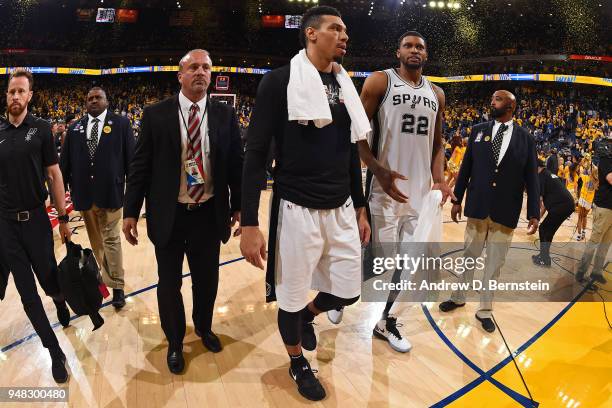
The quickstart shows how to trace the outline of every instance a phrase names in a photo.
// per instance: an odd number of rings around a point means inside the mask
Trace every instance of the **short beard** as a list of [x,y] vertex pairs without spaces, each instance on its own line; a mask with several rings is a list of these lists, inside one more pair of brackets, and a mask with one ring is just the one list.
[[413,64],[406,61],[407,62],[402,62],[402,64],[406,69],[411,70],[418,70],[423,68],[425,64],[425,62],[423,61],[419,64]]
[[21,105],[22,104],[18,104],[18,108],[14,108],[13,105],[9,106],[9,108],[8,110],[10,115],[17,117],[23,113],[27,106],[27,104]]
[[504,115],[505,111],[505,110],[498,109],[494,108],[491,108],[490,112],[492,117],[495,119],[496,119]]

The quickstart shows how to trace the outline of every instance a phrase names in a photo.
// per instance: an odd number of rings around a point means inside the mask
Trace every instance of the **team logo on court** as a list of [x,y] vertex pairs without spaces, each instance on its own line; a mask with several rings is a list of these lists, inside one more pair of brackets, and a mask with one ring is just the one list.
[[25,141],[27,142],[31,141],[32,136],[36,134],[37,132],[37,128],[33,128],[29,129],[25,137]]

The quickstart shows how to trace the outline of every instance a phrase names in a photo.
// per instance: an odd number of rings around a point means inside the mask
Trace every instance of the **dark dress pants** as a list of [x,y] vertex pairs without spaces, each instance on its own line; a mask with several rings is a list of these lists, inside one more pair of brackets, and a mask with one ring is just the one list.
[[156,246],[155,250],[158,266],[159,282],[157,292],[159,312],[162,328],[168,340],[170,347],[181,347],[185,335],[186,325],[184,305],[181,290],[183,274],[182,269],[184,257],[186,254],[192,281],[193,309],[192,317],[195,327],[204,333],[211,330],[214,307],[218,287],[219,271],[220,240],[217,233],[213,199],[209,199],[202,207],[192,211],[187,210],[184,206],[179,204],[176,208],[174,225],[169,242],[164,247]]
[[3,250],[6,265],[11,272],[25,312],[45,348],[53,348],[59,346],[57,338],[51,327],[40,297],[38,293],[34,274],[42,288],[47,295],[55,298],[62,297],[57,278],[58,271],[54,251],[52,227],[44,207],[30,211],[30,220],[21,222],[9,218],[4,214],[0,214],[0,244]]

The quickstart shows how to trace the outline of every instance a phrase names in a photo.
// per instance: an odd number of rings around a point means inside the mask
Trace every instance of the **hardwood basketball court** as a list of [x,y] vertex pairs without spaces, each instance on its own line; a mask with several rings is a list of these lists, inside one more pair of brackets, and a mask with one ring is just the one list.
[[[88,317],[75,318],[67,329],[55,328],[70,368],[69,403],[38,403],[29,406],[112,407],[289,407],[307,405],[334,407],[380,407],[467,406],[500,407],[529,406],[531,402],[498,331],[487,334],[473,317],[478,304],[472,303],[449,314],[440,314],[436,304],[412,304],[400,319],[404,326],[401,330],[414,346],[408,354],[395,353],[385,342],[372,338],[372,329],[384,307],[382,303],[359,303],[346,309],[343,322],[336,327],[323,314],[315,320],[319,345],[316,352],[305,352],[327,391],[327,399],[311,404],[300,397],[288,372],[288,360],[276,324],[276,303],[265,304],[264,272],[253,267],[240,258],[239,239],[233,238],[221,250],[220,284],[212,330],[220,336],[225,349],[217,355],[207,351],[194,333],[190,319],[191,300],[190,277],[184,279],[183,292],[188,324],[184,350],[187,366],[184,376],[171,375],[166,364],[167,345],[159,322],[155,287],[157,276],[153,247],[146,237],[145,220],[139,222],[140,244],[135,248],[123,242],[126,283],[127,306],[117,313],[110,305],[102,308],[105,325],[94,333]],[[602,302],[579,302],[573,303],[495,303],[495,315],[511,348],[518,351],[516,358],[534,399],[542,406],[595,407],[612,405],[612,338],[603,315]],[[41,345],[24,313],[11,278],[6,298],[0,305],[3,317],[0,321],[0,384],[4,387],[54,387],[48,353]],[[444,210],[444,241],[462,242],[465,223],[451,223],[448,203]],[[562,243],[571,240],[577,217],[575,213],[559,230],[554,242]],[[526,222],[520,222],[514,234],[514,242],[531,242],[538,236],[526,237]],[[262,226],[267,224],[269,193],[264,191],[259,213]],[[53,302],[40,291],[51,323],[57,323]],[[82,226],[73,237],[74,242],[88,246],[87,234]],[[56,238],[56,255],[60,260],[66,252]],[[0,403],[4,406],[24,407],[18,403]],[[76,220],[71,226],[83,225]]]

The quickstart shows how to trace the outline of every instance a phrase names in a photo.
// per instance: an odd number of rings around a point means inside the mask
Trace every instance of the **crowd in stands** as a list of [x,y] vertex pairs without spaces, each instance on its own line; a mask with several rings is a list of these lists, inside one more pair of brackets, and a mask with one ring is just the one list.
[[[609,99],[593,93],[589,96],[569,95],[561,89],[550,89],[524,86],[514,90],[518,101],[515,119],[518,124],[528,129],[535,139],[538,157],[552,173],[560,179],[575,199],[579,216],[576,231],[575,240],[585,240],[586,220],[593,201],[598,181],[597,167],[599,158],[595,153],[604,139],[612,137],[612,118]],[[474,125],[490,119],[488,106],[491,102],[486,98],[472,97],[449,103],[447,98],[447,107],[444,113],[444,127],[443,131],[446,141],[447,173],[447,182],[452,186],[456,179],[466,148],[468,138]]]
[[[590,87],[582,94],[572,91],[560,84],[554,88],[546,86],[522,86],[512,89],[517,97],[518,105],[515,117],[520,126],[527,127],[534,136],[539,151],[548,154],[552,149],[567,158],[581,158],[593,151],[601,139],[612,131],[612,117],[610,113],[610,101],[604,96],[596,94],[596,88]],[[38,75],[35,80],[34,96],[30,110],[36,115],[59,125],[59,129],[83,116],[87,91],[93,86],[101,86],[107,93],[111,110],[130,119],[136,136],[138,136],[143,110],[145,106],[161,100],[175,93],[178,88],[175,74],[171,73],[122,75],[99,77],[92,79],[74,76],[48,76]],[[486,86],[463,84],[459,91],[446,85],[447,105],[444,115],[443,134],[447,142],[447,157],[451,157],[454,147],[461,144],[461,140],[469,136],[472,126],[478,123],[490,120],[489,109],[491,91]],[[235,106],[240,127],[245,137],[249,124],[260,75],[230,74],[230,90],[222,92],[236,95]],[[358,89],[363,85],[363,79],[356,80]],[[0,104],[0,111],[6,108]]]
[[[159,4],[145,6],[140,10],[139,21],[133,24],[102,24],[91,21],[75,21],[76,5],[59,7],[53,2],[44,2],[33,7],[25,2],[0,2],[0,11],[15,16],[14,24],[0,26],[0,51],[8,49],[20,52],[0,54],[0,66],[23,66],[27,60],[36,65],[103,67],[127,65],[173,65],[186,49],[204,47],[229,64],[241,66],[266,66],[270,55],[288,60],[299,48],[298,29],[267,29],[261,26],[261,14],[246,2],[241,6],[203,5],[195,12],[192,26],[170,26],[170,17],[175,10],[169,10]],[[600,10],[593,10],[592,19],[583,21],[582,28],[589,36],[577,38],[558,14],[556,1],[545,0],[515,8],[500,8],[482,3],[470,12],[462,9],[462,14],[446,13],[407,5],[393,10],[379,11],[370,16],[358,7],[340,6],[350,37],[346,62],[349,69],[367,71],[380,68],[381,61],[393,60],[398,36],[408,27],[418,29],[427,39],[431,74],[442,75],[517,72],[558,73],[609,77],[609,69],[605,64],[586,61],[523,61],[510,64],[505,61],[474,63],[472,59],[482,57],[507,57],[519,55],[571,54],[610,55],[612,51],[606,17]],[[503,35],[488,35],[498,31],[500,19],[512,22],[513,30],[504,30]],[[295,11],[277,12],[281,14],[299,14],[304,8],[297,5]],[[60,58],[43,52],[71,53]],[[478,20],[466,25],[465,19]]]
[[[515,118],[518,123],[529,130],[534,136],[539,151],[547,152],[552,149],[565,152],[572,156],[581,157],[587,152],[591,152],[600,139],[612,131],[612,116],[610,112],[610,102],[607,98],[598,96],[594,93],[589,96],[570,96],[562,89],[550,89],[525,86],[515,89],[518,102]],[[446,139],[450,141],[458,130],[461,138],[469,136],[471,127],[478,123],[489,120],[489,99],[472,97],[448,103],[445,111],[444,132]]]

